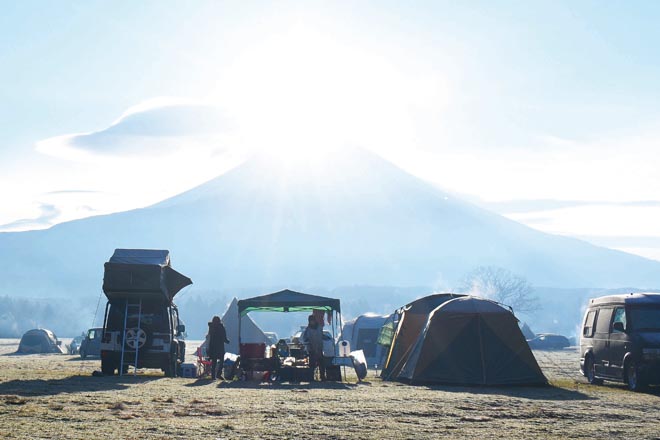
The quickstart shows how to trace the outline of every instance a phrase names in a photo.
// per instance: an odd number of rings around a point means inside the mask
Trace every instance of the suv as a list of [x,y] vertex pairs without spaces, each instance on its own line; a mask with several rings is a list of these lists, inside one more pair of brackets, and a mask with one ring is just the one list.
[[100,349],[101,337],[103,329],[101,328],[93,328],[88,330],[81,342],[78,350],[80,355],[81,359],[85,359],[88,356],[100,356]]
[[120,375],[126,373],[130,364],[136,368],[159,368],[169,377],[175,377],[181,364],[185,359],[185,327],[179,318],[178,310],[173,301],[174,296],[184,287],[193,283],[190,279],[177,272],[170,267],[169,250],[149,250],[117,249],[109,262],[105,263],[103,289],[108,299],[105,311],[101,345],[101,363],[103,375],[113,375],[117,369]]
[[631,294],[607,296],[591,299],[583,321],[580,343],[580,370],[591,384],[602,384],[603,380],[625,382],[630,390],[637,391],[644,389],[649,383],[660,383],[660,293],[632,293]]

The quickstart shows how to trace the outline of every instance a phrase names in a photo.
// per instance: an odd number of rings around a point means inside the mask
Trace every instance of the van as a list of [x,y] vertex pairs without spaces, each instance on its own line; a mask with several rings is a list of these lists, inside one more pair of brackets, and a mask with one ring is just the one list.
[[87,332],[81,342],[78,351],[82,360],[89,356],[100,356],[100,349],[101,337],[103,329],[101,328],[90,328]]
[[630,390],[636,391],[643,390],[647,385],[660,383],[660,293],[631,293],[594,298],[590,300],[583,320],[580,341],[580,369],[590,384],[602,384],[604,380],[622,382],[626,384]]
[[125,374],[132,365],[136,371],[139,368],[159,368],[169,377],[175,377],[185,358],[185,327],[179,317],[178,309],[173,300],[175,295],[184,287],[192,284],[192,280],[172,269],[168,250],[116,249],[112,257],[104,266],[103,290],[108,300],[105,311],[100,348],[102,373],[106,375]]

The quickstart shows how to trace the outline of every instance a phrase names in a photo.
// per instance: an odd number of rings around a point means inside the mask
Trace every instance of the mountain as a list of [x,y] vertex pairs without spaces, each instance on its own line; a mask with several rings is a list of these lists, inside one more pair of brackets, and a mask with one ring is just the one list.
[[289,162],[272,155],[255,156],[234,169],[198,187],[150,207],[59,224],[47,230],[0,234],[0,266],[3,272],[0,294],[39,296],[94,294],[100,291],[104,264],[116,248],[169,248],[174,267],[194,280],[196,288],[208,290],[247,286],[333,286],[350,285],[449,286],[477,265],[497,265],[527,277],[533,284],[557,287],[660,287],[660,263],[618,251],[601,248],[576,239],[545,234],[462,201],[367,151],[346,149]]

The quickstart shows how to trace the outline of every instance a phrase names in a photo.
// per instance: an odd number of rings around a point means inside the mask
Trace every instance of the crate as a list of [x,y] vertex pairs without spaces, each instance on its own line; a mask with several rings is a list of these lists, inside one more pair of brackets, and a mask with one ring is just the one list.
[[181,377],[188,378],[196,378],[197,376],[197,365],[193,363],[185,363],[181,364]]

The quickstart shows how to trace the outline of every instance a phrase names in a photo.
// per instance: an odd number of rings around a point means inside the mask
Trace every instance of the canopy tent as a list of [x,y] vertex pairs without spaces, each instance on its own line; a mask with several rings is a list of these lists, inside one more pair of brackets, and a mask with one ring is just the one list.
[[191,279],[174,270],[171,266],[169,251],[165,250],[131,249],[116,249],[109,261],[105,263],[104,268],[103,291],[109,300],[120,299],[127,299],[139,296],[145,298],[170,302],[179,291],[192,283]]
[[285,289],[274,293],[238,301],[238,310],[241,316],[253,311],[288,312],[300,312],[316,310],[321,310],[340,313],[340,303],[339,299],[330,298],[314,295],[306,294]]
[[396,378],[413,383],[448,383],[468,385],[539,385],[548,383],[518,326],[518,321],[511,311],[490,300],[471,296],[467,296],[445,302],[432,311],[423,332],[419,336],[405,364]]
[[465,295],[447,293],[442,293],[425,296],[416,300],[399,309],[395,314],[399,315],[398,323],[394,335],[381,375],[385,379],[396,378],[409,356],[411,351],[419,336],[424,329],[430,313],[437,307],[447,301],[460,297]]

